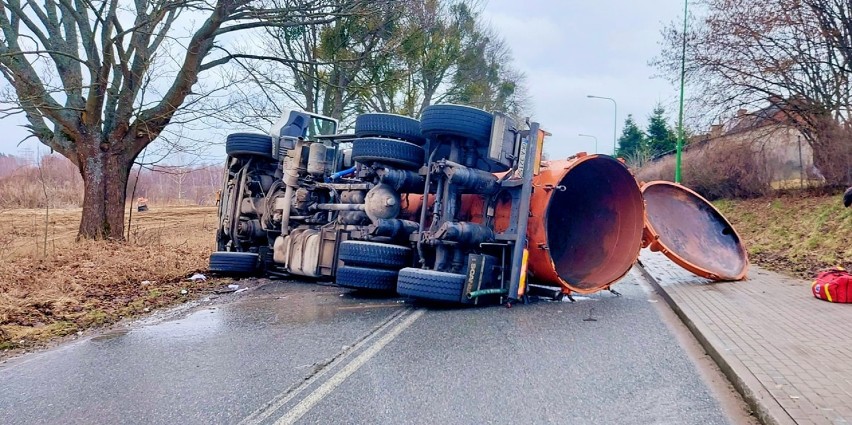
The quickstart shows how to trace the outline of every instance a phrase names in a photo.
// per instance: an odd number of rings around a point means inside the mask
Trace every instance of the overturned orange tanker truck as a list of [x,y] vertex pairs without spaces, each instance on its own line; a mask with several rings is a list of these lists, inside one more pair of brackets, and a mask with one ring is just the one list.
[[678,264],[705,277],[718,280],[742,280],[749,262],[737,232],[712,205],[695,193],[679,185],[656,182],[641,186],[622,162],[608,156],[579,154],[564,160],[542,161],[541,154],[547,134],[537,122],[517,122],[508,116],[459,105],[440,104],[427,107],[419,120],[391,114],[371,113],[357,116],[353,133],[339,134],[337,120],[301,111],[286,111],[269,134],[233,133],[226,140],[227,161],[216,237],[217,249],[210,257],[210,272],[238,275],[264,274],[335,281],[338,286],[360,290],[395,293],[413,298],[465,304],[504,303],[525,298],[532,288],[549,288],[559,294],[586,293],[607,289],[630,270],[643,246],[662,252]]

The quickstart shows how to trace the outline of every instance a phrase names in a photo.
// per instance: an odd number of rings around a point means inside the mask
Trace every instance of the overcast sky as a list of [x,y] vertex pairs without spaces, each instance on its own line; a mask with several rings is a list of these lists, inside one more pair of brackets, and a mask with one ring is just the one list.
[[[587,99],[588,94],[615,98],[618,103],[618,133],[628,113],[633,114],[643,126],[657,101],[667,107],[673,122],[677,96],[676,88],[665,80],[652,78],[655,71],[646,64],[658,52],[659,30],[664,23],[682,16],[683,0],[646,0],[641,2],[626,0],[489,0],[484,7],[485,18],[505,37],[514,54],[516,66],[526,74],[529,93],[532,98],[532,117],[553,134],[545,148],[552,158],[565,157],[580,151],[594,152],[594,140],[578,137],[580,133],[598,136],[600,153],[611,153],[613,144],[613,104],[605,100]],[[16,154],[23,147],[35,150],[38,143],[30,142],[16,146],[27,134],[20,126],[22,119],[4,119],[0,124],[0,152]]]
[[494,27],[499,29],[512,48],[517,66],[525,72],[533,104],[532,116],[553,134],[545,148],[552,158],[564,157],[580,151],[594,152],[593,139],[578,137],[580,133],[597,136],[601,153],[613,153],[613,105],[611,101],[586,98],[588,94],[616,98],[618,109],[618,134],[627,115],[632,113],[643,127],[656,102],[662,102],[674,118],[678,93],[676,88],[663,79],[651,79],[656,71],[646,64],[659,51],[660,30],[663,24],[683,15],[683,0],[596,0],[592,1],[572,0],[489,0],[484,12]]

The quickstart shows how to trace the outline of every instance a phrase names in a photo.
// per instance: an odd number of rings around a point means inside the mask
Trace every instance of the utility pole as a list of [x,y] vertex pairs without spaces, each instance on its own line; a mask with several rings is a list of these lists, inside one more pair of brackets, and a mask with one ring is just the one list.
[[678,123],[678,139],[676,147],[676,158],[675,179],[675,183],[681,183],[682,179],[681,169],[682,161],[682,153],[684,142],[683,115],[684,115],[684,96],[685,74],[685,61],[687,37],[688,1],[689,0],[684,0],[684,21],[683,30],[681,75],[680,88],[679,116]]

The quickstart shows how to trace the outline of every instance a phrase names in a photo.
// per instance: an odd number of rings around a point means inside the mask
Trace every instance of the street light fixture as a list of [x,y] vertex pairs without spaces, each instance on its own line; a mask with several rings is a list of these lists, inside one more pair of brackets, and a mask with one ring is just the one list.
[[583,134],[579,134],[580,137],[584,137],[593,138],[595,143],[595,148],[594,153],[597,154],[598,152],[598,139],[596,136]]
[[614,117],[613,140],[613,156],[617,155],[616,154],[617,138],[617,103],[615,99],[609,97],[605,97],[592,95],[587,95],[588,98],[598,99],[602,99],[612,101],[614,108]]

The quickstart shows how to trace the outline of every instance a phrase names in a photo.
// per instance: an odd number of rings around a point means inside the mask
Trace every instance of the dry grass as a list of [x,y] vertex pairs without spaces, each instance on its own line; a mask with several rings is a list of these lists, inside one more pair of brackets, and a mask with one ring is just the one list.
[[[105,324],[183,300],[210,289],[214,283],[193,283],[187,280],[192,273],[206,269],[209,253],[213,250],[216,213],[215,207],[153,207],[149,212],[135,213],[128,243],[96,242],[74,242],[81,211],[77,209],[52,210],[48,224],[48,242],[44,244],[44,210],[14,210],[0,211],[0,245],[5,247],[0,254],[0,349],[34,346],[52,337],[73,333],[89,327]],[[187,289],[190,293],[182,296],[181,289]]]
[[839,195],[825,196],[799,191],[778,196],[736,201],[724,200],[714,202],[720,210],[730,220],[745,241],[752,261],[758,264],[777,271],[791,273],[800,277],[811,279],[818,270],[838,265],[852,268],[852,209],[844,209]]

